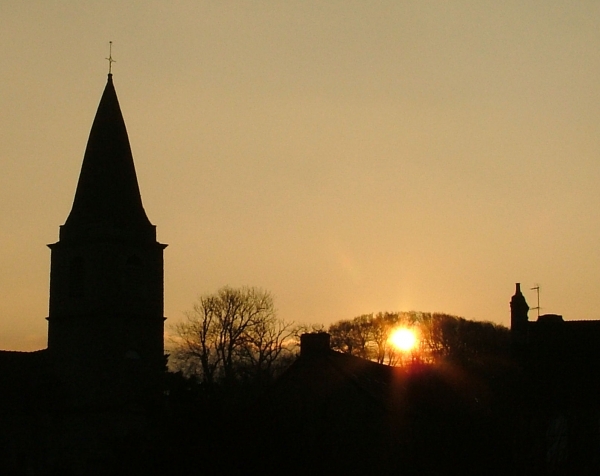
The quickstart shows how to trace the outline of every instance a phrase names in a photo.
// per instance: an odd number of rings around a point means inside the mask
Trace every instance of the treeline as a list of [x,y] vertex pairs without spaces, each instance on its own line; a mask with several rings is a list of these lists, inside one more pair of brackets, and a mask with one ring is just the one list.
[[[385,312],[366,314],[347,320],[341,320],[331,325],[327,331],[331,334],[332,349],[385,364],[400,365],[413,361],[428,363],[450,362],[459,363],[474,363],[485,359],[497,357],[507,357],[509,350],[509,328],[489,322],[473,321],[460,317],[442,313],[411,312]],[[400,328],[406,328],[415,333],[417,347],[409,352],[403,352],[397,349],[390,340],[391,333]]]
[[[193,377],[207,389],[217,386],[251,385],[261,387],[273,381],[297,356],[299,349],[299,337],[303,332],[326,331],[331,335],[331,345],[334,350],[389,365],[402,365],[415,361],[428,364],[447,362],[466,364],[509,355],[509,331],[506,327],[489,322],[473,321],[444,313],[408,312],[383,312],[360,315],[352,319],[339,320],[326,328],[321,325],[300,326],[280,319],[277,315],[271,293],[258,288],[246,287],[238,288],[224,287],[215,293],[200,296],[192,310],[187,313],[187,320],[176,325],[171,345],[170,366],[188,377]],[[408,329],[415,333],[416,347],[409,351],[401,351],[390,342],[391,333],[400,328]]]

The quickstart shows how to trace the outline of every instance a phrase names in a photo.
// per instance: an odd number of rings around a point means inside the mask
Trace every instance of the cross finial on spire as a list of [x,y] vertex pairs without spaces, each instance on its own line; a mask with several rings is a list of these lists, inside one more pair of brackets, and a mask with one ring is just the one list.
[[112,57],[112,41],[109,41],[109,57],[105,58],[109,63],[109,75],[112,74],[112,63],[116,62]]

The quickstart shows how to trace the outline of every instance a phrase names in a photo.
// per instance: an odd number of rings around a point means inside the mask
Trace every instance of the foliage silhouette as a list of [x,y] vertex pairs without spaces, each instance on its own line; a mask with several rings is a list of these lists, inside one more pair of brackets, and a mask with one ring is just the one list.
[[277,317],[273,299],[269,292],[253,287],[232,288],[225,286],[215,293],[200,296],[190,312],[186,313],[187,320],[174,326],[176,336],[173,342],[170,362],[172,367],[188,376],[196,376],[205,386],[211,388],[218,384],[229,386],[246,382],[260,385],[270,381],[291,360],[294,344],[294,324],[283,321]]
[[[489,322],[471,321],[464,318],[442,313],[411,312],[383,312],[361,315],[351,320],[341,320],[331,325],[328,330],[331,335],[331,347],[335,350],[389,365],[398,365],[416,360],[428,363],[436,363],[448,361],[466,364],[473,364],[489,358],[507,358],[509,349],[509,330],[503,326]],[[404,355],[390,344],[389,338],[394,329],[407,326],[418,334],[419,347],[408,356]]]

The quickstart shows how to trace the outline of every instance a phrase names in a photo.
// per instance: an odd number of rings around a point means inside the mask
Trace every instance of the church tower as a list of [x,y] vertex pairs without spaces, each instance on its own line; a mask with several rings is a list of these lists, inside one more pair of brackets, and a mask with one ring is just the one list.
[[71,211],[65,223],[60,227],[59,241],[48,246],[51,250],[50,292],[48,326],[48,351],[57,372],[73,397],[74,404],[125,404],[151,394],[158,388],[165,363],[163,353],[163,250],[167,246],[156,241],[156,227],[150,223],[143,207],[127,132],[110,73],[90,133]]

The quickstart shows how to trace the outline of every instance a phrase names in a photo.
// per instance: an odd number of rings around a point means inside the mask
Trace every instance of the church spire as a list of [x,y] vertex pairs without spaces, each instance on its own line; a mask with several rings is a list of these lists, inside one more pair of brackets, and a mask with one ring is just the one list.
[[160,379],[165,366],[163,337],[164,333],[164,269],[163,252],[166,245],[156,242],[156,230],[147,217],[142,204],[128,137],[110,73],[91,128],[71,212],[61,229],[59,241],[49,245],[51,252],[50,291],[48,325],[48,351],[60,380],[65,386],[70,403],[79,407],[124,408],[134,402],[136,406],[160,397]]
[[156,240],[155,228],[149,221],[143,207],[128,136],[110,72],[91,130],[86,148],[72,209],[65,223],[61,228],[61,240],[67,240],[103,236]]

